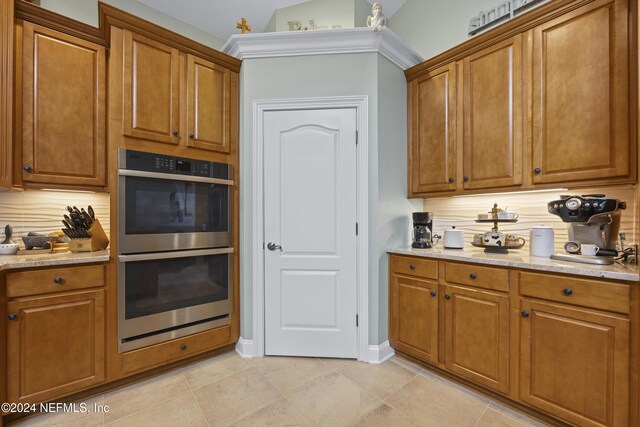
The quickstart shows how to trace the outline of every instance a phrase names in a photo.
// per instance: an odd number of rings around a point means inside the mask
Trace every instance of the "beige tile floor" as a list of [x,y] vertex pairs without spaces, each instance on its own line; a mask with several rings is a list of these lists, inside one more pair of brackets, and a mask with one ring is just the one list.
[[226,353],[105,394],[86,401],[88,409],[95,404],[110,406],[109,413],[63,413],[42,415],[11,424],[11,426],[60,426],[71,427],[110,426],[145,427],[172,426],[393,426],[471,427],[502,426],[507,427],[538,426],[542,424],[408,362],[395,357],[379,366],[350,360],[274,357],[243,359],[234,353]]

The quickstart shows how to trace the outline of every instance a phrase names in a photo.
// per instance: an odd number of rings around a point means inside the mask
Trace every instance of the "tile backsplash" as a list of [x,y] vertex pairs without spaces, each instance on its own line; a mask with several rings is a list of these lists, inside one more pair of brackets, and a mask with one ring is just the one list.
[[635,190],[634,186],[612,186],[608,187],[572,190],[550,190],[510,193],[498,193],[486,195],[472,195],[424,199],[424,211],[434,212],[434,232],[441,235],[445,229],[453,226],[465,232],[465,241],[471,243],[474,233],[482,233],[491,230],[491,224],[476,224],[475,220],[478,213],[490,211],[495,202],[500,207],[519,214],[519,221],[514,224],[500,224],[501,231],[522,235],[528,242],[524,249],[528,249],[529,230],[532,226],[543,224],[553,227],[556,247],[559,251],[568,238],[566,225],[558,217],[547,212],[547,203],[558,198],[559,194],[604,194],[608,197],[619,199],[627,203],[627,209],[623,211],[620,232],[626,232],[627,238],[627,243],[638,242],[638,221],[634,217],[636,210]]
[[61,221],[66,213],[66,206],[75,206],[87,209],[88,204],[92,206],[105,231],[109,236],[110,220],[110,202],[108,193],[71,192],[28,189],[24,191],[0,191],[0,233],[2,237],[0,241],[4,239],[4,227],[7,223],[12,226],[16,243],[22,244],[20,237],[25,236],[28,232],[47,233],[60,230],[64,227]]

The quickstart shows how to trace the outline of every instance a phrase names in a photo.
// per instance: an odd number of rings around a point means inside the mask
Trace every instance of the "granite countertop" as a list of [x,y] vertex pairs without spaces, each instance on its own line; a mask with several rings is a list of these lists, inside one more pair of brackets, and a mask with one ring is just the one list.
[[416,256],[428,258],[447,260],[482,264],[560,273],[625,281],[640,281],[640,270],[637,265],[631,265],[616,263],[606,266],[585,264],[553,260],[549,258],[534,257],[530,256],[527,250],[515,250],[505,254],[499,253],[487,253],[482,249],[473,248],[455,249],[432,248],[428,249],[414,249],[410,247],[390,248],[387,253]]
[[52,254],[24,255],[0,255],[0,270],[20,269],[27,268],[44,267],[62,265],[91,263],[104,262],[109,261],[109,250],[102,250],[93,252],[77,253],[68,252]]

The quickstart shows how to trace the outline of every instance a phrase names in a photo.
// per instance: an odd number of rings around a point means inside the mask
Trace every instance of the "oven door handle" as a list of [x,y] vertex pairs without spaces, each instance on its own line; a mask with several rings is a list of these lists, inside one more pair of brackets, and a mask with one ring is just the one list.
[[126,255],[118,255],[118,262],[128,262],[152,260],[171,259],[201,256],[225,254],[233,253],[234,249],[232,248],[218,248],[214,249],[194,250],[150,253]]
[[123,176],[127,176],[159,179],[177,181],[196,182],[218,184],[233,186],[234,182],[233,180],[197,176],[173,174],[169,174],[153,172],[124,169],[118,169],[118,175]]

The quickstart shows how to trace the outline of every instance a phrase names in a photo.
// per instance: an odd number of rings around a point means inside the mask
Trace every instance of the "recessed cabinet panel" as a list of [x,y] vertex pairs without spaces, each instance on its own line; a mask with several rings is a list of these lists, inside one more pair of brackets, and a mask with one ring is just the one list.
[[608,1],[598,0],[533,29],[533,160],[532,171],[534,183],[560,183],[582,180],[621,177],[629,174],[631,159],[629,155],[629,92],[627,14],[627,0]]
[[456,185],[455,130],[455,101],[456,67],[454,63],[433,71],[422,77],[411,82],[409,86],[410,117],[409,124],[409,197],[414,197],[424,193],[454,190]]
[[23,28],[23,75],[22,98],[23,102],[22,141],[22,181],[29,183],[38,183],[89,186],[105,186],[105,51],[104,47],[24,21]]
[[178,50],[156,41],[125,30],[124,35],[124,79],[123,83],[124,95],[124,135],[163,143],[178,144],[180,140],[180,90],[179,86],[180,78],[179,74],[180,59]]
[[518,185],[522,183],[522,61],[521,35],[492,46],[464,59],[463,64],[464,81],[463,98],[464,139],[463,150],[464,168],[463,185],[465,189],[491,188]]
[[230,71],[213,63],[188,54],[187,61],[188,119],[189,127],[187,144],[192,147],[228,153],[230,148],[229,133],[230,115]]

